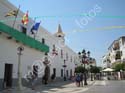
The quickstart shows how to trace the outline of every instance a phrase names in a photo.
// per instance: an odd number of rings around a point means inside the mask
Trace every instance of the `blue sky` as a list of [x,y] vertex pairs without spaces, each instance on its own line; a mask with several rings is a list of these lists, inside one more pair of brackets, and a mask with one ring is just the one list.
[[[43,0],[8,0],[11,2],[16,6],[18,7],[20,3],[21,7],[21,10],[24,12],[29,11],[29,16],[32,17],[38,17],[37,20],[42,22],[41,25],[49,31],[49,32],[54,33],[56,32],[57,26],[60,22],[62,29],[66,35],[66,44],[70,47],[75,51],[77,52],[82,50],[83,49],[89,50],[91,52],[91,56],[96,58],[98,66],[99,64],[100,66],[101,62],[102,56],[106,53],[108,48],[113,41],[121,36],[125,36],[125,27],[121,28],[117,28],[120,26],[124,26],[125,24],[125,14],[124,10],[125,8],[124,3],[125,5],[125,0]],[[90,15],[91,13],[91,16],[86,17],[85,14]],[[112,26],[117,27],[112,29],[111,28]],[[96,9],[98,6],[99,10]],[[107,29],[103,29],[106,28],[107,26]]]

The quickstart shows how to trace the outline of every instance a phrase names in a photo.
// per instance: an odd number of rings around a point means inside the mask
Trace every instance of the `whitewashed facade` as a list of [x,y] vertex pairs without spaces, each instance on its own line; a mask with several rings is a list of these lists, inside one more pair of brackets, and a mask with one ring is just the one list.
[[[2,88],[5,84],[4,80],[5,78],[5,64],[10,64],[12,68],[11,67],[12,71],[8,72],[8,73],[12,74],[12,79],[14,83],[17,78],[18,68],[18,52],[17,48],[20,46],[22,46],[24,47],[24,51],[22,51],[21,60],[21,66],[22,78],[25,78],[25,76],[28,72],[32,70],[32,68],[33,64],[37,64],[35,62],[40,60],[40,62],[44,61],[46,51],[47,53],[48,51],[48,56],[47,56],[50,62],[49,66],[50,68],[50,77],[54,72],[56,73],[56,77],[62,77],[63,79],[64,69],[63,71],[64,60],[66,60],[65,63],[67,65],[66,70],[66,77],[69,78],[69,77],[74,75],[74,71],[75,65],[74,63],[76,63],[78,58],[77,54],[65,44],[65,36],[62,31],[60,24],[57,29],[57,33],[53,35],[47,31],[47,30],[42,27],[40,27],[35,38],[35,40],[42,44],[43,45],[45,45],[45,51],[43,47],[42,51],[41,48],[36,48],[36,46],[32,46],[28,45],[30,42],[30,41],[27,43],[23,43],[25,42],[25,38],[21,43],[16,37],[11,36],[10,32],[8,31],[6,33],[6,25],[8,25],[10,27],[14,26],[13,25],[14,17],[5,17],[5,15],[8,11],[18,9],[6,0],[1,0],[0,3],[0,71],[0,88]],[[23,26],[27,29],[25,37],[29,38],[30,37],[34,38],[35,37],[31,34],[30,30],[33,23],[33,19],[29,19],[29,24],[26,26],[21,24],[21,19],[24,14],[20,11],[17,17],[17,19],[14,28],[18,30],[18,31],[22,33],[21,30],[21,26]],[[41,79],[44,73],[43,68],[41,72],[38,76]],[[57,54],[56,56],[53,50],[54,46]],[[3,24],[5,25],[3,29]],[[12,28],[10,31],[13,31]],[[44,66],[43,64],[40,66]],[[6,82],[10,82],[12,81],[8,81]],[[22,40],[23,38],[19,39]],[[41,67],[44,68],[46,67]],[[5,32],[4,30],[5,28]]]
[[107,54],[103,59],[104,64],[106,62],[104,62],[107,58],[109,62],[107,63],[110,63],[111,68],[114,64],[116,64],[120,62],[125,62],[125,36],[122,36],[116,40],[113,41],[113,42],[108,49],[108,52]]
[[111,67],[111,63],[109,57],[109,53],[107,53],[107,54],[103,56],[102,61],[102,67],[105,68],[110,68]]

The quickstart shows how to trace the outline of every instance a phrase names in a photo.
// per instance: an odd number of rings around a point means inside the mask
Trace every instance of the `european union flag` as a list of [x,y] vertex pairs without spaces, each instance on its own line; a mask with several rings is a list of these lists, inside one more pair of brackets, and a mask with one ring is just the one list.
[[37,22],[39,23],[35,23],[32,27],[31,30],[32,34],[34,34],[33,30],[38,31],[39,26],[41,22]]

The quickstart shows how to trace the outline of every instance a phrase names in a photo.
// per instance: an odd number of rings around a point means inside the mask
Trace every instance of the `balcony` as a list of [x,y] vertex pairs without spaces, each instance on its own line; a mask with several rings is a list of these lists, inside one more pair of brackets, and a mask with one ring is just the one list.
[[120,42],[116,41],[113,46],[113,50],[115,51],[120,49],[119,43]]
[[23,43],[25,45],[38,50],[42,52],[49,52],[49,46],[46,45],[41,43],[41,42],[38,41],[26,35],[21,32],[17,31],[19,30],[14,29],[11,27],[10,27],[7,25],[0,22],[0,30],[1,34],[2,32],[7,34],[13,38],[17,40],[16,41]]
[[122,52],[123,51],[117,51],[115,56],[115,60],[121,60]]

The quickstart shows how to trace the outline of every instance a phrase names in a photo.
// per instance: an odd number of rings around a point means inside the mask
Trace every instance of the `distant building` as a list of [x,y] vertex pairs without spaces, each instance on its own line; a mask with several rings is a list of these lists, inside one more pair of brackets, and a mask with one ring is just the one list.
[[[87,58],[87,63],[86,61],[85,66],[88,70],[91,66],[97,66],[96,59],[91,57],[89,58]],[[85,63],[82,63],[82,60],[84,60],[80,58],[76,59],[80,62],[77,62],[77,66],[83,65]]]
[[102,61],[102,68],[110,68],[111,66],[111,62],[109,58],[109,54],[107,54],[103,56]]
[[89,63],[89,65],[96,66],[97,66],[96,61],[96,59],[94,58],[90,58]]
[[115,66],[113,65],[118,63],[121,62],[125,62],[125,36],[123,36],[121,37],[116,40],[114,40],[114,41],[110,46],[108,49],[108,51],[107,55],[104,56],[103,61],[104,63],[107,62],[109,63],[110,62],[111,67]]

